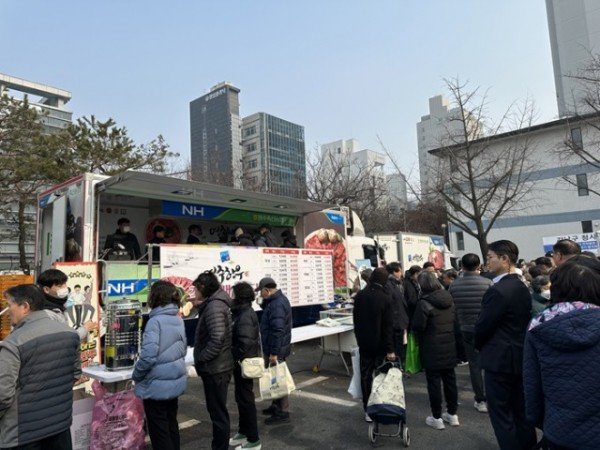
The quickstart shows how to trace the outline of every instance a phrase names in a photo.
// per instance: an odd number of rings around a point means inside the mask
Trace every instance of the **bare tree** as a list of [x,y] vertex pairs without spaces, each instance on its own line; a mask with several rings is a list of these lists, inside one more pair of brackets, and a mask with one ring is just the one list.
[[369,217],[381,207],[387,191],[386,186],[385,176],[381,168],[374,164],[359,166],[353,153],[349,152],[344,152],[337,154],[321,152],[316,148],[307,155],[306,191],[308,199],[312,201],[347,206],[351,207],[361,218],[368,229]]
[[[432,179],[432,188],[436,197],[445,202],[448,221],[461,230],[477,239],[483,256],[487,253],[487,237],[497,220],[508,213],[527,208],[531,195],[532,182],[530,173],[535,165],[533,158],[533,145],[530,134],[521,132],[531,126],[534,116],[534,105],[527,99],[520,108],[512,104],[494,126],[487,114],[487,93],[479,95],[479,89],[469,90],[469,84],[454,80],[445,80],[453,100],[458,110],[458,114],[448,119],[446,140],[450,145],[431,151],[437,157],[429,168]],[[504,133],[505,128],[521,131],[513,133]]]

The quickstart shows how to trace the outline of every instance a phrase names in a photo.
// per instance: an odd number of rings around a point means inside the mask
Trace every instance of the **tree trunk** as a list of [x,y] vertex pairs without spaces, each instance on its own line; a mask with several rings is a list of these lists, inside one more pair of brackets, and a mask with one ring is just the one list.
[[27,237],[27,226],[25,213],[26,205],[25,201],[21,199],[18,203],[18,242],[19,258],[21,270],[23,270],[25,274],[30,274],[30,267],[27,258],[25,244]]

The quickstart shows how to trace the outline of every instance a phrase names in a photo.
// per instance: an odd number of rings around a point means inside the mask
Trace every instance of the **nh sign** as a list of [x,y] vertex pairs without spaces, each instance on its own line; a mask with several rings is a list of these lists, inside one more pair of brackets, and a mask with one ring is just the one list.
[[183,216],[204,217],[204,207],[202,206],[187,204],[181,204],[181,215]]

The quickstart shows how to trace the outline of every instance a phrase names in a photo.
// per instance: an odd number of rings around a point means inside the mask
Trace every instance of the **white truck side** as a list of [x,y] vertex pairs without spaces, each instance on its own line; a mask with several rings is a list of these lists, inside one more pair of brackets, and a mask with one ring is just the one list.
[[443,236],[413,233],[403,232],[398,233],[374,233],[374,238],[377,242],[384,252],[384,259],[386,263],[393,262],[400,262],[405,271],[412,265],[422,265],[428,261],[434,263],[436,269],[447,269],[452,267],[451,260],[452,255],[444,242]]

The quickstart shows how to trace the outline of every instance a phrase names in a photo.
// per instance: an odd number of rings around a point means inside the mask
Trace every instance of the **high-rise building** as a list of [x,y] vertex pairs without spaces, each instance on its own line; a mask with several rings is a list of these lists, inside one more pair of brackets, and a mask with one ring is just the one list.
[[[66,109],[65,105],[71,98],[71,93],[65,90],[7,75],[0,73],[0,95],[7,95],[20,101],[26,96],[30,106],[40,112],[40,120],[43,124],[45,132],[52,133],[62,130],[70,124],[72,119],[72,112]],[[16,203],[11,205],[3,205],[7,208],[0,213],[0,270],[18,268],[20,257],[18,243],[19,233],[14,219],[18,208]],[[35,244],[33,232],[25,237],[25,252],[28,263],[32,265],[33,261]],[[36,209],[32,206],[27,206],[25,210],[25,220],[31,230],[35,230]]]
[[248,189],[278,195],[300,198],[306,198],[306,162],[304,132],[304,127],[266,113],[260,112],[243,118],[242,130],[244,187]]
[[190,102],[191,163],[192,180],[230,186],[242,189],[242,164],[241,125],[238,94],[240,90],[228,82],[222,82],[211,88],[210,92]]
[[388,203],[391,212],[397,214],[408,207],[407,185],[407,181],[404,175],[400,173],[395,173],[386,175]]
[[14,98],[20,99],[23,95],[27,95],[30,106],[34,108],[40,113],[42,122],[47,132],[54,132],[65,128],[72,122],[72,112],[66,109],[65,105],[71,98],[71,93],[65,90],[3,74],[0,74],[0,95],[5,93]]
[[590,55],[600,53],[600,3],[596,0],[546,0],[546,5],[555,81],[558,110],[560,117],[593,112],[583,101],[585,96],[586,84],[573,76],[581,75],[581,70],[590,64]]

